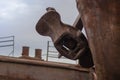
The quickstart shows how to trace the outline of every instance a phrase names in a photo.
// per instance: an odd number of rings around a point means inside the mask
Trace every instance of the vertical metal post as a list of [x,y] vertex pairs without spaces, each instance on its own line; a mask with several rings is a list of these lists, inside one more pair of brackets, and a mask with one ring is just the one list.
[[14,47],[15,45],[14,46],[15,42],[14,39],[16,38],[13,36],[13,57],[14,55]]
[[[14,58],[14,47],[15,41],[14,40],[14,36],[10,36],[6,37],[2,37],[5,38],[12,38],[10,42],[9,40],[10,43],[12,40],[12,44],[9,46],[12,46],[12,50],[8,55],[8,56],[12,55]],[[7,46],[6,45],[6,47],[7,47]]]
[[49,47],[49,40],[47,43],[47,50],[46,61],[48,61],[48,57]]

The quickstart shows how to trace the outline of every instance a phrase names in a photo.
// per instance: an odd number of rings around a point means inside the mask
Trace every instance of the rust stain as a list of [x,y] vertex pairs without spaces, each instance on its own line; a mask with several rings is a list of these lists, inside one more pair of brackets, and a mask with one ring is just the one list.
[[[27,76],[24,78],[20,78],[16,77],[16,78],[8,75],[2,76],[4,75],[0,75],[0,80],[37,80],[33,78],[32,78],[28,76]],[[15,75],[14,74],[14,76],[15,76]]]
[[[93,62],[91,52],[89,48],[89,46],[86,38],[82,32],[77,28],[74,27],[67,24],[62,23],[60,14],[54,9],[54,10],[50,8],[50,9],[51,10],[47,9],[48,11],[41,17],[36,26],[36,30],[40,35],[52,37],[51,38],[56,48],[59,52],[61,55],[73,60],[79,59],[79,62],[82,67],[84,67],[88,68],[93,66],[94,65]],[[78,21],[80,25],[80,29],[82,25],[81,19],[79,20]],[[78,26],[77,24],[76,26]]]

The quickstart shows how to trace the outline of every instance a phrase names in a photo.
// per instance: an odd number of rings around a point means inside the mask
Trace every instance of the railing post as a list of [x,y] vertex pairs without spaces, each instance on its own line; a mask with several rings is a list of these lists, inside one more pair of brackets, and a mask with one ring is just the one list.
[[48,55],[49,51],[49,40],[47,43],[47,50],[46,61],[48,61],[48,57],[49,53]]

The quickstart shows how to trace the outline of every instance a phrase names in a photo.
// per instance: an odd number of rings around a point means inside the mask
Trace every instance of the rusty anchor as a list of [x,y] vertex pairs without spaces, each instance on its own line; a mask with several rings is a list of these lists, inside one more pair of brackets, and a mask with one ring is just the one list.
[[93,62],[90,50],[88,44],[87,40],[83,34],[80,30],[74,27],[67,24],[65,24],[62,22],[59,14],[55,9],[47,8],[47,12],[41,17],[36,26],[36,30],[40,35],[47,36],[51,37],[52,41],[53,41],[54,45],[61,55],[66,57],[67,58],[74,60],[79,59],[79,62],[81,66],[85,67],[89,67],[93,66]]

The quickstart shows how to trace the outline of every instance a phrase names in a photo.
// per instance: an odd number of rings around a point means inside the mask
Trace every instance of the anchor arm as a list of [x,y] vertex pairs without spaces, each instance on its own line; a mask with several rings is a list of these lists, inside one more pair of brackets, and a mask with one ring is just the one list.
[[52,40],[56,48],[62,56],[66,56],[64,57],[74,60],[79,59],[79,61],[80,65],[87,68],[92,66],[94,65],[93,63],[90,49],[89,49],[87,40],[83,34],[80,30],[72,26],[65,24],[61,21],[60,16],[58,12],[55,11],[57,10],[48,10],[48,12],[44,14],[38,22],[36,26],[36,29],[39,34],[44,36],[48,36],[51,37]]

